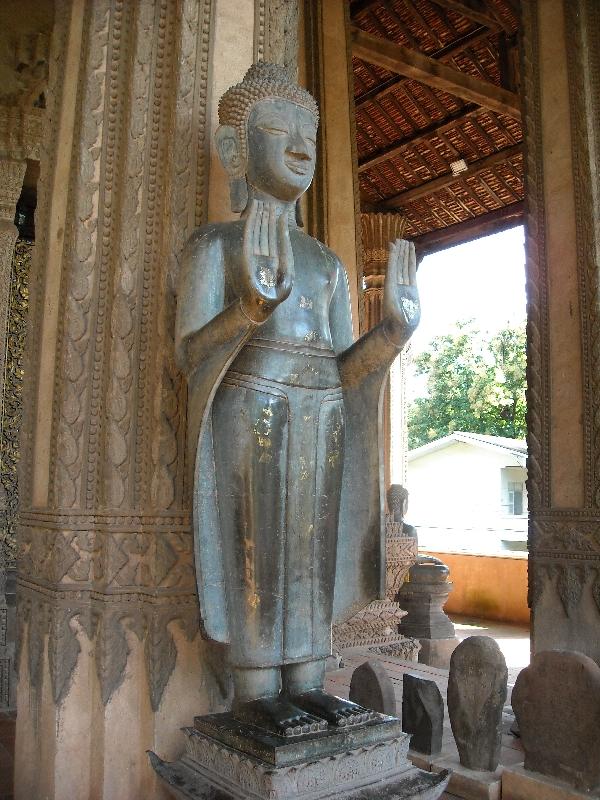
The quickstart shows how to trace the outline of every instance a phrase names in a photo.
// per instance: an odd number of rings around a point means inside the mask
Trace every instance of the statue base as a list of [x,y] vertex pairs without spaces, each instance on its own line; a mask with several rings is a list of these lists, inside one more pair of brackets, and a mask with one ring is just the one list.
[[292,740],[262,732],[253,726],[240,724],[229,713],[196,718],[195,727],[184,729],[187,739],[186,751],[179,761],[168,763],[149,752],[151,764],[174,798],[181,800],[319,800],[338,798],[346,800],[438,800],[448,783],[449,773],[431,773],[413,767],[407,757],[410,736],[401,732],[400,720],[380,714],[380,719],[352,729],[330,730]]

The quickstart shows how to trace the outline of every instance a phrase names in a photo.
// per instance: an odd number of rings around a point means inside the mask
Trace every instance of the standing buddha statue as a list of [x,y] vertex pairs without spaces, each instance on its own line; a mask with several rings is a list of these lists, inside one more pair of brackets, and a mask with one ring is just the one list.
[[409,339],[419,320],[414,247],[400,239],[391,245],[386,279],[383,322],[354,342],[347,274],[337,255],[297,226],[296,205],[313,180],[319,112],[312,95],[294,83],[284,68],[262,62],[252,66],[241,83],[228,90],[221,99],[215,144],[229,178],[232,210],[242,213],[238,221],[205,224],[194,232],[181,259],[175,345],[180,366],[188,378],[188,449],[194,468],[193,513],[197,579],[203,625],[207,636],[227,645],[234,686],[233,713],[238,719],[287,737],[364,723],[373,716],[368,710],[324,692],[325,662],[331,651],[331,619],[345,619],[385,591],[380,409],[382,392],[389,366]]

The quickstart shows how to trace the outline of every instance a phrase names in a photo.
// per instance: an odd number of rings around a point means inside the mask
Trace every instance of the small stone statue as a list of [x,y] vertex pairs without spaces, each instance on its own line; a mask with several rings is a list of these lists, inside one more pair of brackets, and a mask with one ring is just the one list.
[[[453,624],[443,609],[453,586],[448,580],[450,570],[441,560],[435,557],[418,553],[414,564],[408,570],[408,578],[399,589],[398,598],[399,603],[406,612],[398,627],[402,635],[416,639],[421,644],[417,660],[432,666],[447,668],[452,651],[458,644]],[[408,492],[406,488],[397,484],[391,486],[388,495],[388,505],[393,508],[397,524],[402,526],[403,535],[413,537],[417,546],[418,539],[417,530],[411,525],[404,522],[408,506]]]
[[485,636],[472,636],[462,641],[451,655],[447,695],[448,711],[461,765],[476,771],[494,771],[499,764],[501,748],[502,726],[502,714],[507,695],[507,668],[503,654],[495,640]]
[[234,685],[233,712],[238,719],[286,737],[365,722],[373,713],[323,691],[326,660],[331,651],[331,618],[345,619],[383,593],[381,457],[378,432],[380,399],[388,369],[415,329],[420,318],[414,247],[401,239],[391,245],[385,286],[383,322],[354,343],[347,276],[335,253],[297,227],[297,202],[313,180],[319,110],[312,96],[292,82],[284,68],[262,62],[252,66],[242,82],[221,97],[216,144],[221,161],[229,176],[232,210],[242,213],[239,221],[206,224],[193,234],[182,259],[178,292],[176,353],[188,381],[188,435],[190,464],[194,464],[193,519],[199,597],[205,632],[214,640],[227,644]]
[[[408,510],[408,500],[409,494],[407,488],[399,484],[391,484],[388,490],[388,505],[390,512],[395,524],[401,527],[403,537],[413,538],[418,544],[418,536],[417,529],[413,526],[405,522],[406,515]],[[422,554],[418,554],[416,560],[416,564],[431,564],[440,565],[447,570],[447,568],[439,558]]]

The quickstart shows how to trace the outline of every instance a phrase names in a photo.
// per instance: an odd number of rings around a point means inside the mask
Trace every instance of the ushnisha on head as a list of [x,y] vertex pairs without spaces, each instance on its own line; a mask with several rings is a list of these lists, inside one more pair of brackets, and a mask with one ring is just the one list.
[[219,104],[219,127],[216,133],[216,143],[221,161],[229,176],[232,211],[244,211],[248,201],[248,185],[258,192],[284,202],[295,202],[307,189],[314,175],[316,138],[319,116],[316,101],[306,90],[298,86],[284,67],[259,61],[250,67],[242,82],[230,88],[222,97]]

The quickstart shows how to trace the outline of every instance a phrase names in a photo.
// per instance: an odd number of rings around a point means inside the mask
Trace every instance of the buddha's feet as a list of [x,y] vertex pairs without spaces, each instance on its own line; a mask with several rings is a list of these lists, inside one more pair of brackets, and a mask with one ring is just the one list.
[[278,735],[286,737],[294,737],[321,732],[327,729],[327,722],[323,719],[313,715],[282,698],[273,698],[259,699],[240,704],[232,711],[235,718]]
[[352,702],[327,693],[321,689],[313,689],[293,697],[294,704],[308,712],[325,720],[330,724],[339,727],[346,727],[360,725],[378,718],[378,713]]

